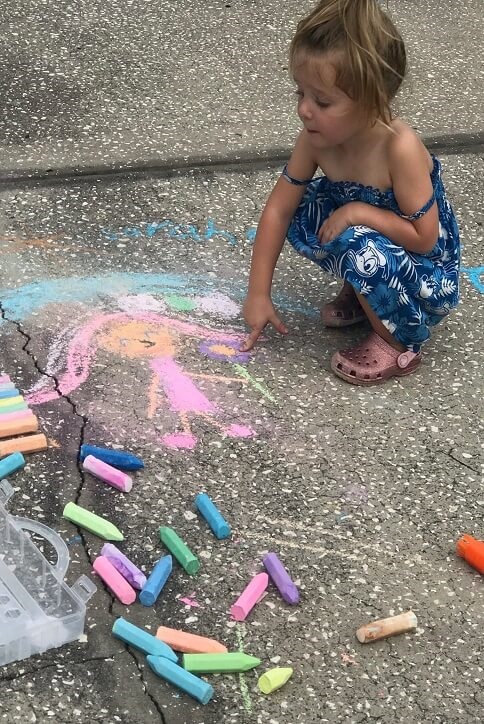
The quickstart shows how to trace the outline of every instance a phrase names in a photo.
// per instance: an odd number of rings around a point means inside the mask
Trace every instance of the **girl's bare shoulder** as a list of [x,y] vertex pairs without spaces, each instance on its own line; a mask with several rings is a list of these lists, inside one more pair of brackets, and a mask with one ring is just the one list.
[[414,157],[425,158],[430,171],[432,170],[433,162],[430,154],[421,139],[418,133],[406,122],[398,118],[392,120],[391,127],[393,133],[388,134],[387,141],[387,151],[389,159],[396,158],[402,154],[408,154]]

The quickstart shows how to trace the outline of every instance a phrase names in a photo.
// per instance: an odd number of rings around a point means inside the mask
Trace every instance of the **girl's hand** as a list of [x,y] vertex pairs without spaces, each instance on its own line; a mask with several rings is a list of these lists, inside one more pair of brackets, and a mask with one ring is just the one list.
[[350,202],[336,209],[326,220],[320,228],[318,232],[318,236],[322,244],[330,242],[349,227],[354,226],[362,222],[357,220],[357,214],[364,205],[360,202]]
[[248,351],[253,348],[263,330],[268,323],[272,324],[276,330],[283,334],[287,334],[288,330],[276,313],[275,309],[269,296],[253,297],[249,295],[246,299],[243,308],[243,312],[244,318],[251,331],[247,339],[240,347],[240,351]]

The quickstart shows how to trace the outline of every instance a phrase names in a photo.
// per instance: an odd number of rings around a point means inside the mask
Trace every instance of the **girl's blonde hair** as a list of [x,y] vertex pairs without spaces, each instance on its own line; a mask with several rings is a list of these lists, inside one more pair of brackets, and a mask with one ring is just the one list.
[[406,68],[406,56],[404,42],[391,20],[379,7],[376,0],[321,0],[312,12],[298,24],[296,33],[290,45],[290,68],[293,73],[301,63],[308,62],[317,67],[322,53],[333,53],[331,61],[336,71],[336,85],[344,91],[366,111],[369,120],[374,121],[379,119],[388,124],[392,119],[390,103],[396,94],[404,77]]

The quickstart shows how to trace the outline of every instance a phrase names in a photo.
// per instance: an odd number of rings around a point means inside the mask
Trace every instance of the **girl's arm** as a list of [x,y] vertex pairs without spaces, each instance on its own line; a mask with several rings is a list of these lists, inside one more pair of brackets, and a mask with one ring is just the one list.
[[[338,209],[335,214],[331,215],[322,227],[320,237],[323,243],[331,240],[346,228],[357,225],[364,225],[376,230],[410,252],[425,254],[431,251],[438,239],[439,223],[437,206],[435,202],[421,218],[414,220],[404,219],[392,211],[361,202],[352,202]],[[420,140],[412,131],[394,136],[389,146],[389,164],[395,198],[403,214],[410,216],[423,207],[433,195],[433,190],[428,165],[428,154]]]
[[[288,227],[305,191],[305,186],[293,185],[281,176],[275,185],[266,203],[259,222],[253,249],[247,297],[244,306],[244,317],[252,331],[244,348],[250,349],[255,343],[266,325],[269,321],[280,331],[285,331],[285,327],[275,313],[271,299],[271,291],[273,276],[276,264],[284,243]],[[306,131],[302,131],[297,140],[287,168],[288,175],[296,179],[306,179],[313,177],[318,165],[313,159]]]

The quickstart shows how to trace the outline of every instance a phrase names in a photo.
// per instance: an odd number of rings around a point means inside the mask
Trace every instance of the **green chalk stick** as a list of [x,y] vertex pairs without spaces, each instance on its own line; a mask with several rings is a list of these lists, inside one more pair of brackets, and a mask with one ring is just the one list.
[[265,694],[270,694],[283,686],[291,677],[293,673],[293,669],[289,667],[281,668],[273,668],[267,671],[259,677],[258,684],[260,691]]
[[23,399],[16,401],[14,401],[18,398],[12,398],[12,401],[8,400],[9,404],[7,405],[3,405],[0,409],[0,415],[5,414],[12,412],[28,409],[28,405]]
[[199,674],[204,673],[231,673],[245,672],[259,665],[262,661],[255,657],[239,652],[234,652],[230,653],[210,654],[184,654],[183,659],[183,667],[188,671]]
[[119,531],[117,527],[107,520],[79,506],[71,502],[64,507],[63,516],[80,527],[85,529],[106,540],[120,541],[124,540],[123,534]]
[[174,530],[168,527],[160,527],[159,531],[160,539],[185,570],[191,575],[193,575],[197,573],[200,567],[200,563],[198,559],[193,553],[179,537]]

